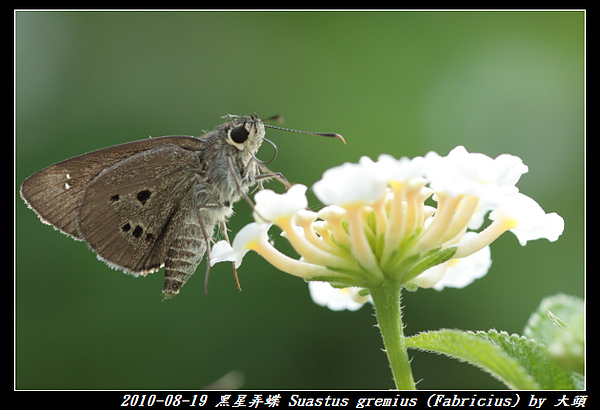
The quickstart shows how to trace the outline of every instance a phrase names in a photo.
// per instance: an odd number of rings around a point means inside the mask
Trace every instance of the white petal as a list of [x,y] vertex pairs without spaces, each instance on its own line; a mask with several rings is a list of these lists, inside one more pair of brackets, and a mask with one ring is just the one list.
[[254,222],[247,225],[240,230],[234,238],[232,246],[225,241],[220,241],[213,245],[210,256],[211,262],[211,266],[217,263],[225,261],[230,261],[235,262],[235,267],[238,268],[241,264],[243,258],[249,250],[248,244],[253,241],[264,239],[263,236],[266,237],[267,232],[271,225],[270,223],[258,223]]
[[265,189],[260,191],[254,196],[255,203],[255,219],[262,221],[262,218],[266,218],[269,221],[274,221],[282,217],[290,217],[298,211],[307,207],[308,203],[306,196],[307,187],[301,184],[295,184],[286,192],[282,194],[275,193],[274,191]]
[[443,263],[432,267],[426,270],[411,281],[418,286],[422,288],[431,288],[441,280],[447,269],[447,263]]
[[325,220],[332,218],[338,219],[343,217],[347,215],[347,211],[343,208],[339,206],[335,205],[330,205],[325,207],[318,211],[317,216],[322,219]]
[[386,182],[377,178],[371,173],[366,171],[362,164],[346,163],[330,169],[324,172],[322,179],[316,182],[313,186],[313,190],[320,201],[328,205],[338,205],[342,206],[355,203],[370,203],[380,198],[385,194]]
[[496,179],[501,182],[501,185],[507,186],[516,184],[522,175],[528,172],[528,167],[525,165],[520,157],[508,154],[499,155],[494,161],[496,169]]
[[212,267],[214,264],[225,261],[236,261],[238,255],[230,244],[224,240],[220,240],[212,246],[210,256],[210,262]]
[[494,159],[484,154],[478,153],[469,153],[464,147],[460,146],[452,150],[446,157],[442,157],[432,151],[425,156],[427,167],[426,174],[434,190],[444,192],[452,196],[463,195],[472,195],[482,199],[484,203],[497,205],[505,195],[512,195],[519,192],[515,185],[522,174],[529,170],[519,157],[507,154],[503,154]]
[[448,266],[442,279],[432,287],[438,291],[446,287],[459,288],[463,288],[470,284],[475,280],[480,278],[486,275],[492,263],[491,256],[490,247],[487,246],[467,257],[459,259],[454,259],[447,262]]
[[347,288],[341,289],[332,287],[329,283],[323,282],[311,281],[308,284],[311,297],[314,302],[319,305],[331,309],[329,310],[339,311],[346,310],[355,311],[361,308],[370,298],[357,295],[361,288]]
[[359,160],[359,164],[368,172],[372,174],[376,178],[385,182],[394,181],[407,181],[416,177],[423,177],[425,170],[425,159],[422,157],[416,157],[412,159],[405,157],[397,159],[390,155],[386,154],[381,154],[376,162],[367,157],[363,157]]
[[525,245],[530,240],[545,238],[553,242],[557,240],[564,230],[564,219],[555,213],[546,214],[539,204],[531,198],[523,194],[519,193],[505,198],[502,204],[496,209],[490,213],[490,219],[495,220],[502,218],[507,218],[516,222],[516,227],[510,229],[517,237],[521,245]]

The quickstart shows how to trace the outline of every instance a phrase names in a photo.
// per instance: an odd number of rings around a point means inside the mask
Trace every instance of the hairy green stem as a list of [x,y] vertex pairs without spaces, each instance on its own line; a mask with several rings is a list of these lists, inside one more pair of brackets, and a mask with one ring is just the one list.
[[384,282],[374,285],[369,288],[372,297],[379,329],[380,329],[396,388],[400,390],[415,390],[416,388],[412,373],[403,331],[401,304],[401,292],[402,286],[398,283],[393,281],[385,280]]

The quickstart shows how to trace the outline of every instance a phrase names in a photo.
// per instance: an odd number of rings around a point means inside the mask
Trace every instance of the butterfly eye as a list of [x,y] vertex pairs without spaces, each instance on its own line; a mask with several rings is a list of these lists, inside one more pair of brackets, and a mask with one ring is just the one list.
[[249,131],[242,125],[234,127],[230,131],[230,136],[233,142],[240,143],[240,144],[244,142],[248,139],[249,133]]

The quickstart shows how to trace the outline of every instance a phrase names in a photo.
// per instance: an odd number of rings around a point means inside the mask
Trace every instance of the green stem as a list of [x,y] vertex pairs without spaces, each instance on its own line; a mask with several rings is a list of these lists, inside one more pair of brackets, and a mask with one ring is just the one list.
[[369,290],[372,297],[379,328],[381,332],[387,356],[395,383],[397,389],[402,390],[415,390],[416,388],[412,373],[403,331],[401,304],[401,292],[402,286],[398,283],[387,280],[379,284],[371,286]]

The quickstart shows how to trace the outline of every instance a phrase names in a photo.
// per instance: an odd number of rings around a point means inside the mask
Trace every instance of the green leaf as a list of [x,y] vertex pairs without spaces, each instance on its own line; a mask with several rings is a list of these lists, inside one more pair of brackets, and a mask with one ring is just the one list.
[[550,354],[567,368],[580,374],[584,373],[585,330],[584,321],[584,301],[579,298],[562,294],[558,294],[544,299],[537,310],[530,318],[524,330],[524,335],[537,341],[548,349]]
[[522,367],[530,374],[543,390],[568,390],[581,388],[583,386],[578,385],[573,378],[573,373],[562,366],[552,357],[548,353],[547,348],[536,341],[523,336],[491,330],[487,332],[477,332],[477,334],[485,335],[500,345],[502,349],[512,357],[517,359]]
[[457,330],[443,329],[438,331],[424,332],[406,339],[407,347],[442,354],[474,365],[489,373],[512,389],[530,390],[535,389],[575,389],[579,387],[574,382],[571,373],[559,365],[547,353],[545,348],[534,340],[523,337],[493,330],[486,332],[468,332]]
[[421,256],[421,259],[418,264],[411,268],[409,272],[403,279],[404,283],[413,279],[421,273],[430,268],[437,265],[443,263],[452,258],[457,250],[457,246],[452,247],[441,250],[438,248],[432,251],[430,251]]

